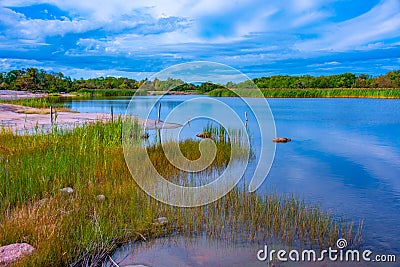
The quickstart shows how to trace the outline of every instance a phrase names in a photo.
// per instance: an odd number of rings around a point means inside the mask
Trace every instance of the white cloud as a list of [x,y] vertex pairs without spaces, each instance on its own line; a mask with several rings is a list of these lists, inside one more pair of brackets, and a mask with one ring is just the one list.
[[0,69],[5,70],[19,69],[21,65],[22,66],[30,66],[37,67],[41,66],[41,62],[36,60],[29,59],[24,59],[6,58],[1,58],[0,61]]
[[85,68],[76,68],[68,66],[60,66],[51,61],[43,62],[36,60],[32,60],[12,58],[0,58],[0,69],[5,70],[19,69],[23,68],[27,66],[33,67],[44,70],[50,72],[61,72],[67,76],[77,79],[82,77],[89,78],[93,78],[101,76],[105,77],[107,76],[122,77],[126,77],[138,80],[141,80],[151,76],[155,73],[153,72],[139,72],[123,71],[116,69],[110,68],[108,69],[96,70]]
[[[39,35],[37,28],[43,28],[42,35],[52,35],[70,32],[77,33],[93,29],[100,28],[111,31],[119,31],[132,28],[136,25],[147,24],[155,25],[158,20],[172,17],[183,18],[193,21],[191,39],[202,38],[203,23],[211,19],[219,19],[222,15],[226,23],[233,25],[233,31],[229,35],[215,36],[206,40],[218,43],[241,40],[246,36],[255,32],[275,31],[290,28],[291,22],[295,26],[304,25],[315,21],[327,15],[319,10],[323,2],[319,0],[287,0],[276,2],[266,2],[262,0],[254,0],[220,1],[210,0],[196,1],[192,0],[170,1],[149,0],[145,2],[118,0],[111,1],[107,0],[71,0],[67,1],[61,0],[41,0],[37,1],[25,0],[21,1],[11,0],[4,0],[2,6],[25,6],[43,3],[54,5],[61,9],[70,13],[76,19],[51,22],[47,20],[28,20],[18,13],[19,18],[14,17],[12,21],[18,22],[22,28],[23,34],[31,32],[35,36]],[[283,13],[280,18],[269,19],[279,12]],[[162,24],[165,29],[168,25]],[[45,24],[50,24],[47,28]]]
[[92,29],[95,27],[89,21],[85,20],[72,20],[65,18],[62,20],[51,20],[31,19],[27,19],[24,15],[11,10],[7,8],[0,8],[0,23],[7,26],[6,35],[13,37],[21,38],[21,40],[35,40],[39,42],[44,40],[46,36],[62,35],[69,32],[76,33],[84,32]]
[[330,51],[345,51],[351,49],[360,49],[372,43],[375,43],[382,39],[398,37],[400,34],[400,2],[397,0],[384,0],[368,12],[357,17],[340,23],[334,24],[333,23],[321,28],[320,29],[322,33],[321,38],[303,42],[297,45],[297,48],[303,51],[327,50]]
[[40,19],[30,19],[21,14],[14,11],[9,8],[0,8],[0,23],[7,27],[3,34],[8,40],[2,46],[14,47],[19,45],[24,46],[29,42],[30,46],[35,43],[38,45],[42,44],[46,37],[53,36],[63,36],[69,33],[85,33],[94,30],[102,30],[109,33],[110,36],[117,36],[123,32],[136,32],[136,39],[148,34],[158,34],[164,32],[174,31],[177,29],[187,27],[191,23],[184,18],[170,17],[156,19],[148,14],[135,11],[128,15],[124,15],[115,20],[106,21],[97,19],[89,16],[88,18],[77,18],[71,19],[64,17],[61,20],[57,19],[48,20]]
[[293,10],[302,12],[303,11],[307,11],[313,9],[314,9],[320,5],[322,1],[318,0],[294,0],[292,1],[290,6]]
[[[335,7],[328,4],[343,0],[284,0],[280,1],[248,0],[224,1],[206,0],[199,1],[191,0],[165,1],[155,0],[142,1],[110,0],[17,0],[3,0],[0,4],[0,26],[4,26],[0,35],[0,51],[24,51],[27,58],[57,57],[60,62],[64,60],[83,65],[81,69],[90,68],[97,58],[101,58],[103,67],[117,60],[122,67],[126,60],[133,60],[137,66],[142,62],[144,67],[153,68],[189,60],[214,60],[237,66],[262,66],[266,64],[275,64],[275,69],[283,69],[285,65],[279,66],[280,62],[301,60],[330,55],[332,51],[373,50],[386,48],[390,45],[399,46],[394,39],[391,44],[384,38],[394,38],[400,36],[400,0],[385,0],[361,16],[338,23],[329,21],[336,12]],[[54,5],[64,12],[67,17],[49,20],[41,19],[31,19],[29,14],[25,15],[11,10],[17,6],[37,5],[42,3]],[[328,64],[338,59],[326,57],[319,61],[315,60],[307,66],[337,69],[345,65]],[[68,35],[71,39],[47,37]],[[76,61],[87,56],[89,60]],[[335,21],[343,21],[339,17]]]
[[332,15],[327,12],[321,11],[310,11],[312,12],[307,12],[299,16],[292,21],[291,25],[295,28],[303,26],[308,25],[317,21],[319,21]]

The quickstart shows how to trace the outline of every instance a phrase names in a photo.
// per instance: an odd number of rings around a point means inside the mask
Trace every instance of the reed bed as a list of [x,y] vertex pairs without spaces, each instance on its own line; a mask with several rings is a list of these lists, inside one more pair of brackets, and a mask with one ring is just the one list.
[[105,88],[101,89],[81,89],[73,93],[81,95],[100,96],[124,96],[143,95],[147,95],[147,92],[143,90],[131,89],[108,89]]
[[46,96],[48,97],[32,98],[25,98],[10,100],[0,100],[0,103],[12,104],[17,105],[30,107],[37,108],[50,108],[50,106],[55,107],[64,107],[64,105],[62,101],[61,100],[62,98],[55,96]]
[[[130,242],[174,234],[190,235],[205,234],[210,238],[224,239],[228,242],[266,242],[270,240],[292,246],[302,246],[324,248],[328,245],[334,245],[338,237],[344,237],[354,246],[360,241],[360,226],[324,211],[318,207],[307,205],[296,196],[283,196],[272,192],[264,197],[253,193],[248,193],[245,186],[238,186],[222,198],[208,205],[194,208],[180,208],[167,205],[157,201],[145,194],[134,181],[126,165],[122,149],[121,140],[123,122],[121,118],[113,122],[88,124],[68,131],[53,131],[49,134],[39,134],[18,136],[5,129],[0,130],[0,234],[0,246],[17,242],[27,242],[36,248],[35,253],[17,264],[21,266],[100,266],[116,247],[126,242]],[[155,144],[149,147],[142,147],[163,172],[165,178],[184,177],[178,170],[168,167],[161,153],[161,147]],[[223,169],[226,165],[230,142],[217,142],[217,156],[211,167],[215,170]],[[186,140],[179,144],[183,154],[192,159],[199,157],[197,147],[200,141]],[[168,223],[164,225],[154,223],[155,218],[168,217]],[[60,189],[69,186],[75,190],[71,195],[63,194]],[[137,172],[146,172],[145,167],[138,164]],[[105,201],[96,199],[100,194],[105,196]]]
[[[269,98],[331,98],[329,97],[336,98],[334,97],[341,98],[400,98],[400,89],[380,89],[382,88],[372,89],[369,88],[365,89],[360,89],[342,88],[340,89],[261,89],[263,96]],[[224,97],[222,96],[233,97],[238,95],[234,91],[241,92],[241,96],[254,97],[259,97],[261,93],[256,93],[254,89],[234,89],[233,91],[226,89],[215,89],[207,94],[211,96]]]

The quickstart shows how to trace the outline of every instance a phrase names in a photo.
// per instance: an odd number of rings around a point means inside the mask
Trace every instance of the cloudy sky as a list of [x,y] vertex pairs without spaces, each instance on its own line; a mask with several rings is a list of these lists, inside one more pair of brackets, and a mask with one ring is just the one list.
[[173,1],[151,0],[145,1],[125,0],[0,0],[0,71],[26,67],[35,67],[53,71],[61,71],[75,78],[101,76],[126,76],[134,78],[143,78],[175,64],[197,60],[223,63],[236,68],[251,77],[276,74],[302,74],[321,75],[346,72],[365,73],[376,75],[400,68],[400,0],[202,0],[177,0]]

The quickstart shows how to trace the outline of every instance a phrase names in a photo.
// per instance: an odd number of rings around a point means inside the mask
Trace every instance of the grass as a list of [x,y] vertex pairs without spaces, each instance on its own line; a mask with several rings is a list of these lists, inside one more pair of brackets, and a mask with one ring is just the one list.
[[63,107],[63,102],[62,104],[61,98],[54,96],[47,96],[49,97],[33,98],[24,98],[12,100],[0,100],[0,103],[10,104],[24,106],[35,108],[50,108],[50,106],[59,108]]
[[[328,98],[332,97],[343,98],[400,98],[400,89],[348,89],[345,88],[341,89],[261,89],[263,96],[269,98]],[[234,91],[238,90],[237,88],[233,91],[226,89],[217,89],[208,93],[208,95],[213,96],[229,96],[227,97],[238,96]],[[238,89],[244,95],[250,97],[256,97],[259,95],[252,89]]]
[[[39,108],[41,109],[35,108],[29,108],[27,109],[21,109],[16,111],[17,113],[28,114],[50,114],[51,112],[50,108]],[[68,108],[62,107],[57,107],[53,109],[53,112],[69,112],[78,113]]]
[[[218,238],[230,241],[264,242],[270,240],[296,246],[303,246],[320,248],[335,244],[338,237],[345,237],[351,244],[356,245],[360,237],[356,225],[324,211],[316,206],[308,206],[296,196],[283,196],[272,193],[262,197],[237,187],[221,199],[205,206],[194,208],[180,208],[167,205],[152,199],[140,189],[131,176],[124,159],[121,142],[122,126],[124,122],[120,119],[114,122],[90,124],[65,132],[55,130],[50,134],[42,134],[18,136],[4,129],[0,131],[0,233],[0,246],[17,242],[27,242],[36,248],[35,253],[18,264],[22,266],[98,266],[119,245],[126,242],[173,234],[193,235],[204,233],[211,238]],[[163,175],[171,179],[182,177],[163,157],[160,146],[156,144],[147,148],[142,147],[159,169],[164,169]],[[217,156],[212,168],[219,169],[226,166],[229,142],[217,142]],[[192,159],[199,158],[198,145],[200,141],[188,140],[179,144],[183,154]],[[154,224],[154,219],[165,215],[170,222],[163,226]],[[59,189],[68,186],[74,188],[74,193],[67,196],[62,194]],[[106,195],[106,201],[97,201],[96,196],[100,194]],[[146,168],[138,164],[137,172],[146,172]]]
[[124,96],[143,95],[147,95],[147,92],[143,90],[138,91],[140,90],[124,89],[81,89],[73,93],[74,94],[95,96]]

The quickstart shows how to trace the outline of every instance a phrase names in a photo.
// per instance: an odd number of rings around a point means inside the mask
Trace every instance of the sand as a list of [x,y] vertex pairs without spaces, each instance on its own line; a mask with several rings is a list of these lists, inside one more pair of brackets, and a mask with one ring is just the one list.
[[47,96],[49,94],[43,93],[34,93],[26,91],[22,91],[4,90],[0,90],[0,99],[9,100],[14,100],[24,98],[38,98]]
[[[46,131],[51,129],[51,121],[50,114],[42,109],[37,109],[23,106],[8,104],[0,104],[0,129],[4,128],[12,130],[13,132],[24,133],[26,132],[31,133],[36,129],[40,130],[43,129]],[[89,123],[100,121],[107,121],[111,120],[111,115],[102,113],[84,113],[60,111],[56,113],[56,117],[52,117],[58,128],[67,129]],[[0,99],[7,100],[12,100],[24,98],[38,98],[48,96],[44,93],[34,93],[23,91],[0,90]],[[183,125],[172,123],[159,122],[152,120],[138,119],[139,123],[143,124],[146,129],[177,128],[181,127]],[[66,94],[62,96],[68,96]]]
[[[31,110],[29,111],[39,110],[27,107],[15,105],[7,104],[0,104],[0,127],[8,128],[15,132],[15,131],[19,132],[27,130],[28,131],[32,130],[36,128],[41,129],[47,129],[51,127],[51,121],[50,114],[27,114],[21,113],[25,110]],[[110,120],[110,114],[94,113],[85,113],[63,112],[58,112],[55,117],[53,113],[54,122],[61,128],[68,127],[73,127],[81,125],[85,123],[95,122],[99,120],[104,121]]]
[[[42,129],[47,130],[51,128],[51,121],[50,114],[25,114],[22,112],[29,110],[29,113],[35,113],[35,110],[40,113],[40,109],[8,104],[0,104],[0,128],[6,128],[19,133],[34,131],[36,128],[40,130]],[[111,120],[111,115],[102,113],[88,113],[66,112],[57,112],[55,117],[53,114],[54,121],[60,129],[68,129],[88,123],[99,121],[103,121],[105,122]],[[181,127],[181,124],[158,122],[151,120],[138,119],[140,123],[144,125],[146,129],[156,129],[167,128],[169,129]]]

